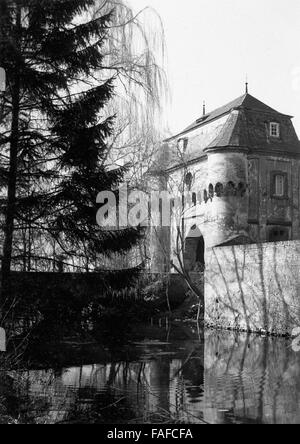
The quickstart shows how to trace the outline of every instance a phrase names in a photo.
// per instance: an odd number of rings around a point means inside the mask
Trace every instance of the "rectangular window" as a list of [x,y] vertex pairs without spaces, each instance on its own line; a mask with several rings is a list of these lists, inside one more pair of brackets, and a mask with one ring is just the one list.
[[271,193],[272,197],[277,198],[281,198],[283,199],[288,197],[288,177],[287,173],[279,172],[273,172],[271,176],[272,182],[271,189]]
[[280,227],[275,227],[277,228],[272,228],[269,232],[269,242],[277,242],[288,241],[290,237],[289,233],[289,229],[284,228]]
[[276,175],[275,178],[275,195],[279,197],[283,197],[285,194],[285,177],[282,175]]
[[275,138],[279,138],[280,136],[280,127],[279,123],[271,122],[270,125],[270,136]]

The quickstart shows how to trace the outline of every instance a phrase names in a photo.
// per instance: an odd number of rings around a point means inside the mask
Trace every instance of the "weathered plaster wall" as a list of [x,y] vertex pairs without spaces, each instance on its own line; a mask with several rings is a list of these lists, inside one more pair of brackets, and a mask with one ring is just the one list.
[[[257,155],[255,156],[249,156],[248,168],[249,174],[249,232],[253,241],[264,242],[268,241],[269,231],[272,227],[279,226],[285,227],[288,231],[290,240],[296,240],[300,238],[300,224],[299,220],[300,210],[300,206],[299,202],[300,196],[300,161],[296,158],[291,158],[283,156],[262,156]],[[272,187],[271,183],[272,177],[272,172],[277,172],[287,173],[287,196],[282,199],[272,197]]]
[[247,167],[247,156],[244,152],[239,152],[236,148],[235,152],[210,152],[208,156],[208,174],[207,189],[210,183],[214,186],[219,182],[226,186],[228,182],[232,181],[236,186],[241,182],[246,184],[248,180]]
[[[208,153],[208,159],[189,166],[185,169],[177,170],[171,173],[168,182],[170,193],[174,195],[180,194],[184,180],[184,173],[191,172],[193,176],[192,192],[196,193],[199,204],[184,212],[184,237],[188,236],[192,226],[196,225],[204,237],[206,248],[212,248],[227,242],[235,238],[239,241],[240,237],[248,238],[251,243],[260,242],[268,242],[270,232],[273,228],[282,227],[287,231],[287,239],[297,241],[300,237],[300,165],[299,160],[281,156],[247,155],[245,152],[214,152]],[[280,171],[287,174],[287,195],[284,199],[273,198],[272,193],[272,173]],[[171,260],[176,261],[172,255],[176,245],[178,220],[172,219],[170,238],[171,244]],[[226,192],[226,186],[231,181],[237,188],[241,183],[247,188],[244,194],[235,193],[232,195]],[[215,191],[213,196],[209,196],[209,188],[211,184],[214,188],[220,183],[224,188],[224,192],[219,197]],[[206,202],[203,197],[205,189],[208,196]],[[179,222],[182,231],[182,226]]]
[[[226,115],[216,120],[210,122],[179,136],[171,141],[168,142],[169,148],[169,160],[171,166],[186,165],[190,162],[205,156],[204,149],[208,146],[218,137],[230,116]],[[186,148],[184,148],[184,143],[182,143],[184,139],[189,139]]]
[[186,169],[176,170],[170,174],[168,184],[168,189],[171,195],[175,198],[177,197],[180,202],[183,191],[188,191],[184,187],[184,179],[187,172],[191,173],[193,177],[192,187],[190,193],[196,193],[197,197],[197,206],[195,207],[191,202],[185,201],[184,222],[184,227],[182,224],[182,219],[183,215],[182,210],[178,212],[174,207],[172,211],[170,234],[170,260],[178,266],[178,262],[174,251],[179,252],[184,248],[181,243],[181,238],[178,240],[178,227],[184,240],[189,234],[192,226],[195,225],[199,226],[199,215],[203,216],[206,208],[206,204],[204,201],[204,190],[206,189],[207,177],[207,161],[199,161]]
[[255,331],[264,330],[278,334],[290,334],[293,328],[300,326],[300,241],[258,244],[216,248],[206,252],[205,300],[206,322],[215,326],[237,328]]
[[[207,247],[211,247],[219,245],[225,242],[232,237],[245,234],[248,227],[248,201],[246,192],[242,194],[237,192],[239,186],[246,189],[248,181],[247,162],[247,157],[245,153],[241,152],[210,152],[208,155],[208,166],[207,189],[213,187],[213,194],[207,203],[206,208],[204,222],[206,235],[206,243]],[[215,191],[219,183],[224,189],[219,197]],[[230,189],[231,184],[235,189]]]

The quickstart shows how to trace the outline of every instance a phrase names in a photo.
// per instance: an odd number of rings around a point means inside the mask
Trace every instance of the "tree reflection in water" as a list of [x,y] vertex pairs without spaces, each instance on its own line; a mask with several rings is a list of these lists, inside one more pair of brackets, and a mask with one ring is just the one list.
[[87,423],[190,423],[300,423],[300,355],[293,352],[288,341],[281,339],[264,338],[224,332],[207,331],[199,340],[196,336],[184,341],[172,340],[168,343],[148,340],[132,346],[138,349],[137,360],[119,363],[116,356],[112,362],[64,369],[59,372],[50,371],[33,371],[9,375],[14,389],[9,399],[2,395],[2,404],[6,405],[6,412],[21,422],[54,423],[64,422]]

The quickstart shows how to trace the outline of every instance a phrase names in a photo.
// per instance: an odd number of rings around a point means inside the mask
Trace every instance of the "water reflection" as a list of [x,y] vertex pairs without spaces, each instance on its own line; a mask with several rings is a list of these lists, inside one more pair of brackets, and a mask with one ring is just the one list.
[[210,422],[217,423],[221,422],[260,423],[279,424],[300,423],[300,355],[293,352],[289,347],[289,343],[283,339],[260,338],[255,336],[237,335],[229,334],[215,335],[210,332],[205,339],[205,393],[206,417]]
[[[200,340],[196,337],[187,341],[173,341],[166,343],[155,341],[146,341],[132,346],[138,350],[139,358],[133,362],[121,362],[115,357],[114,362],[64,369],[59,372],[49,371],[33,371],[21,374],[12,374],[17,397],[22,400],[21,406],[15,403],[10,408],[10,414],[19,415],[25,422],[29,418],[38,423],[79,422],[95,422],[114,423],[127,422],[148,423],[152,422],[195,423],[209,422],[214,424],[231,423],[300,423],[300,355],[293,352],[286,340],[265,338],[230,333],[207,331]],[[26,418],[21,416],[26,410]]]

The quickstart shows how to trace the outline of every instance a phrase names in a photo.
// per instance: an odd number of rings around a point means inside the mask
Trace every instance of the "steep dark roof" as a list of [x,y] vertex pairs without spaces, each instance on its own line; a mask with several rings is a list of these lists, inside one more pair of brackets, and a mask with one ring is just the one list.
[[[271,153],[275,155],[286,156],[284,155],[300,156],[300,143],[292,122],[292,117],[281,113],[268,106],[249,94],[245,94],[224,106],[202,117],[195,122],[178,135],[166,140],[167,144],[161,153],[165,159],[160,158],[160,164],[162,169],[166,170],[179,167],[183,162],[194,162],[201,158],[205,158],[207,151],[215,149],[237,149],[244,148],[250,153]],[[178,151],[176,141],[185,135],[189,138],[187,150],[178,157]],[[270,137],[269,128],[269,123],[273,121],[280,123],[280,138],[275,138]],[[194,130],[203,128],[214,121],[215,121],[211,131],[202,131],[193,133]]]
[[[254,110],[258,112],[261,112],[273,114],[279,114],[283,116],[285,114],[280,113],[262,102],[251,95],[247,93],[243,95],[223,106],[214,110],[198,119],[180,133],[175,136],[173,136],[166,141],[170,141],[176,138],[202,126],[231,112],[232,110],[242,108]],[[291,117],[290,115],[286,117]]]
[[214,147],[224,147],[228,146],[235,147],[249,147],[249,135],[247,121],[244,113],[238,111],[235,113],[229,113],[228,119],[226,123],[219,134],[207,147],[207,149]]

